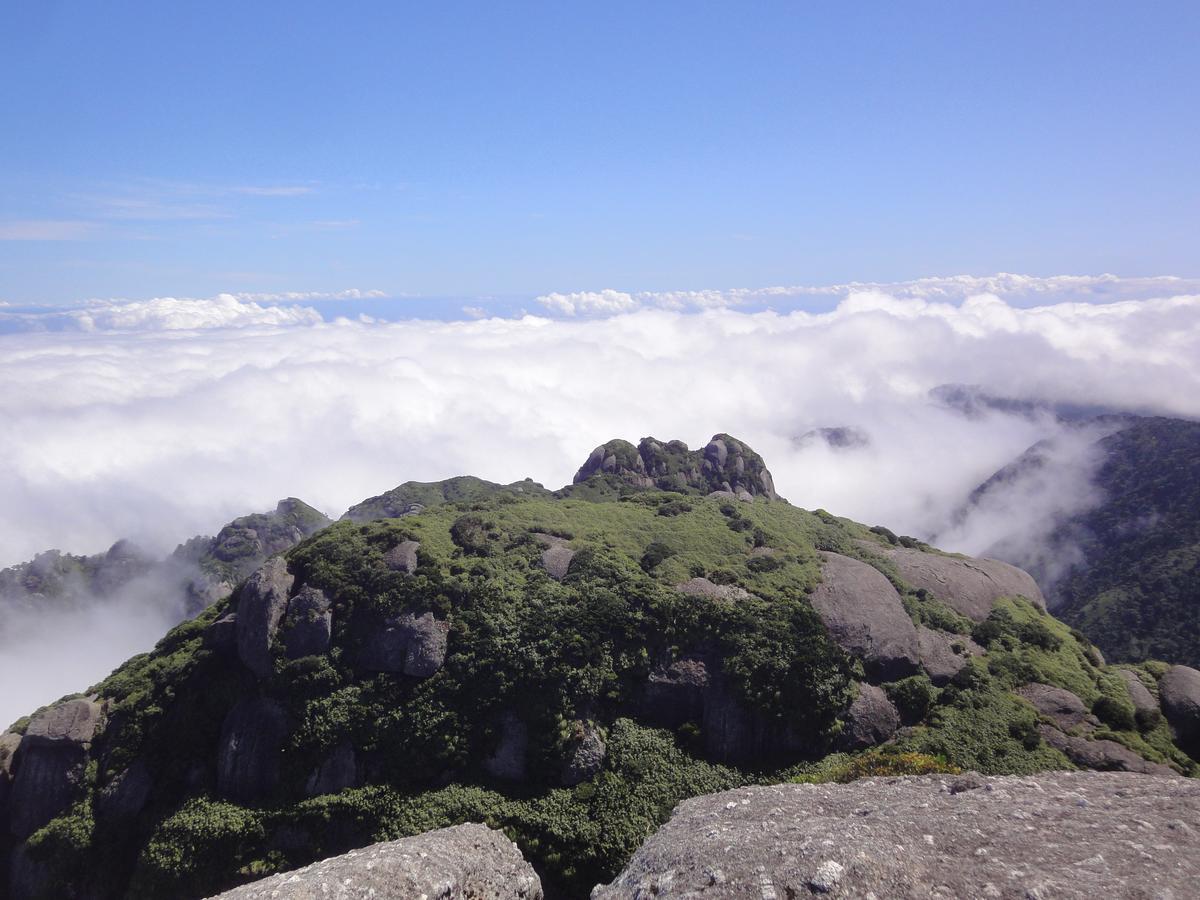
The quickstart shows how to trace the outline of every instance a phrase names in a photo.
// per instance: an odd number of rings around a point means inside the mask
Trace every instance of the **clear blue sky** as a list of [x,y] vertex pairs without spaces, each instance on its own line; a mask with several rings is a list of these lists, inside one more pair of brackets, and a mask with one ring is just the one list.
[[1200,3],[1013,2],[865,3],[571,3],[223,2],[0,0],[0,301],[62,304],[90,297],[207,296],[222,291],[375,289],[428,296],[522,295],[607,287],[629,290],[721,288],[1005,271],[1200,275]]

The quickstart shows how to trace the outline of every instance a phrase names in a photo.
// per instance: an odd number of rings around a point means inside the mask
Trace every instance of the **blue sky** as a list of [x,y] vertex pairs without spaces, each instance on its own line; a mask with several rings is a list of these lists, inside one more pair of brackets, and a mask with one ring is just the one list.
[[0,3],[0,302],[65,304],[96,297],[209,296],[224,292],[375,290],[426,299],[529,298],[552,291],[721,289],[998,272],[1200,276],[1196,223],[1200,220],[1200,3],[603,3],[205,2],[10,2]]

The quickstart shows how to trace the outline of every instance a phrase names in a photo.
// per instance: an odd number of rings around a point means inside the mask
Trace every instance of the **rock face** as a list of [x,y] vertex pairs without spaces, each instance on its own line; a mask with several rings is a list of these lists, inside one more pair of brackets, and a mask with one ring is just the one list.
[[596,476],[612,476],[638,489],[658,489],[707,495],[717,490],[737,497],[743,493],[751,500],[759,496],[778,500],[772,478],[761,457],[746,445],[726,434],[716,434],[703,450],[691,451],[683,441],[674,440],[663,443],[651,437],[643,438],[637,447],[623,440],[614,440],[595,448],[572,480],[575,485]]
[[1056,898],[1082,900],[1104,897],[1191,897],[1200,878],[1200,782],[1115,773],[1047,773],[1032,777],[936,776],[862,780],[846,785],[786,785],[744,788],[685,801],[677,806],[670,821],[646,841],[614,883],[594,889],[593,900],[639,897],[776,898],[811,896],[901,898]]
[[1178,774],[1170,767],[1150,762],[1115,741],[1107,740],[1094,740],[1066,734],[1048,725],[1041,725],[1039,731],[1045,743],[1067,756],[1072,762],[1081,767],[1103,771],[1120,771],[1167,777]]
[[1045,600],[1039,587],[1029,574],[1011,565],[996,560],[953,557],[873,542],[860,541],[861,546],[890,560],[896,567],[902,579],[917,589],[923,589],[959,613],[977,622],[986,619],[995,601],[1003,597],[1023,596],[1041,608],[1045,609]]
[[543,894],[539,878],[512,842],[499,832],[478,824],[464,824],[386,843],[377,844],[231,890],[219,895],[220,900],[369,900],[408,900],[412,898],[502,900],[541,900]]
[[1030,683],[1015,691],[1030,702],[1042,715],[1047,717],[1061,730],[1066,731],[1081,725],[1095,727],[1098,723],[1091,715],[1082,700],[1074,694],[1064,689],[1040,683]]
[[[921,665],[935,685],[945,685],[965,666],[970,656],[984,652],[970,638],[954,635],[931,629],[923,625],[917,625],[917,630],[919,658]],[[955,643],[961,644],[963,652],[959,653],[955,649]]]
[[418,560],[417,552],[420,546],[419,541],[404,540],[384,554],[384,561],[388,568],[394,571],[401,571],[411,575],[416,569]]
[[401,673],[415,677],[426,678],[437,672],[444,665],[450,623],[435,618],[431,611],[418,616],[406,614],[389,621],[381,628],[370,633],[366,639],[358,661],[359,667],[371,671]]
[[893,680],[917,672],[919,659],[918,636],[914,625],[904,608],[898,593],[885,576],[866,563],[832,552],[822,552],[822,582],[809,598],[835,641],[850,654],[862,659],[869,673],[884,680]]
[[733,602],[750,598],[752,595],[744,589],[735,585],[718,585],[704,577],[694,577],[675,586],[676,591],[686,595]]
[[288,658],[293,659],[325,653],[329,647],[332,630],[332,617],[330,601],[322,591],[314,587],[305,586],[288,602],[286,622],[282,634],[286,646]]
[[592,778],[602,767],[607,751],[606,745],[602,735],[593,722],[576,723],[579,733],[563,768],[562,781],[564,785],[571,786]]
[[15,774],[9,797],[9,828],[14,835],[21,838],[27,837],[66,809],[76,797],[84,772],[88,747],[99,723],[101,711],[99,704],[88,699],[75,699],[64,702],[41,713],[31,721],[13,756],[12,767]]
[[881,688],[868,684],[860,684],[858,695],[843,718],[845,726],[841,736],[842,749],[853,751],[880,744],[889,739],[901,725],[899,712]]
[[541,555],[541,565],[552,578],[561,581],[569,571],[570,564],[575,555],[575,551],[570,548],[567,540],[557,536],[539,532],[532,532],[531,537],[544,548]]
[[498,778],[517,781],[523,780],[526,776],[527,756],[529,740],[527,726],[514,715],[510,714],[505,716],[500,725],[500,734],[499,741],[493,753],[483,761],[484,768],[490,774]]
[[280,556],[267,561],[244,583],[239,594],[237,610],[237,642],[239,657],[246,666],[261,679],[272,673],[270,645],[288,604],[288,595],[295,579],[288,571],[286,563]]
[[310,797],[326,794],[333,794],[357,784],[357,760],[353,746],[347,741],[343,741],[334,748],[326,759],[310,776],[306,785],[306,794]]
[[1190,667],[1177,665],[1170,667],[1159,682],[1163,710],[1181,745],[1193,752],[1200,748],[1200,671]]
[[1116,669],[1117,674],[1123,679],[1127,686],[1130,699],[1134,705],[1136,712],[1141,713],[1153,713],[1159,711],[1159,705],[1157,701],[1135,672],[1127,669]]
[[270,794],[278,782],[281,750],[287,734],[287,725],[284,710],[277,702],[266,698],[256,697],[241,700],[231,710],[223,723],[217,758],[217,787],[221,797],[241,802],[252,802]]

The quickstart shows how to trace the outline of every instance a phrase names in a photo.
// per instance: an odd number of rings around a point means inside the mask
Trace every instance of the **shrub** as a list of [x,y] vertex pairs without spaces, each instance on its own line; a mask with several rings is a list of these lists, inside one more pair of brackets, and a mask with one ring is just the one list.
[[896,706],[905,724],[911,725],[924,719],[935,700],[938,692],[927,675],[920,674],[883,686],[891,700]]

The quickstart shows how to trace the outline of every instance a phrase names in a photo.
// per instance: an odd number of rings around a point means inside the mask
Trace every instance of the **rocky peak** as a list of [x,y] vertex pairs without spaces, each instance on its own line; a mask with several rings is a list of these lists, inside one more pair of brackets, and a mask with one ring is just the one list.
[[655,489],[704,494],[716,491],[777,499],[772,478],[762,458],[747,445],[727,434],[719,433],[714,436],[703,449],[692,451],[684,442],[677,440],[661,442],[652,437],[643,438],[636,447],[626,440],[612,440],[594,449],[572,480],[575,485],[594,477],[611,477],[636,489],[649,490]]

